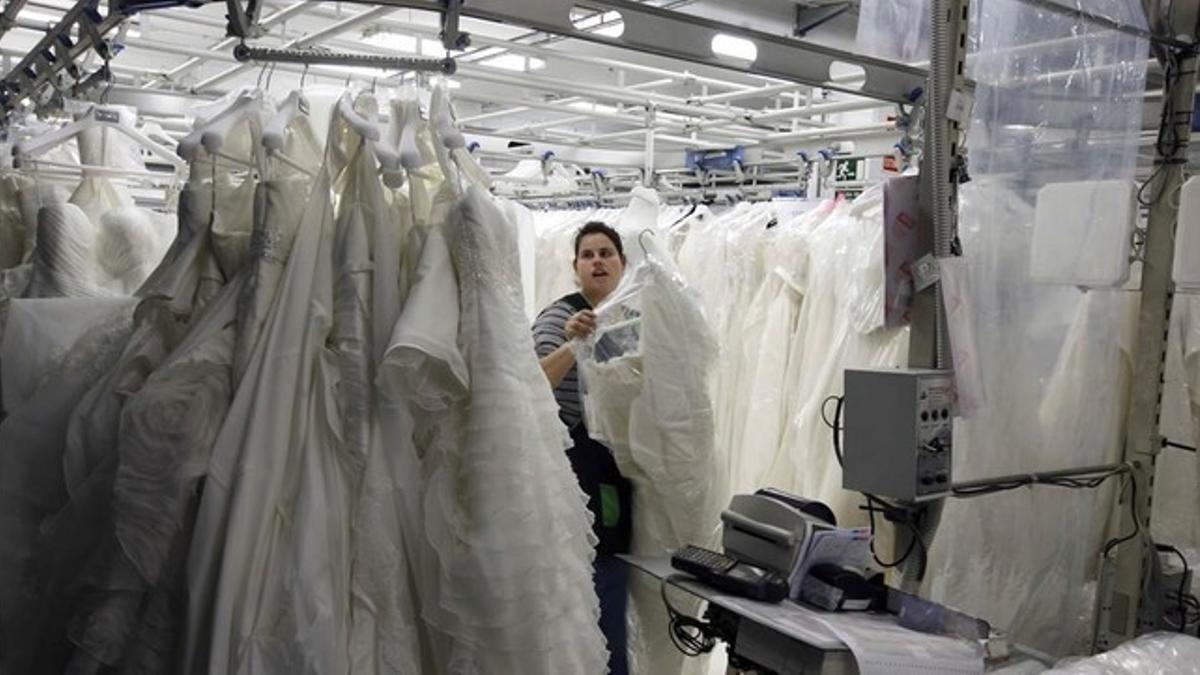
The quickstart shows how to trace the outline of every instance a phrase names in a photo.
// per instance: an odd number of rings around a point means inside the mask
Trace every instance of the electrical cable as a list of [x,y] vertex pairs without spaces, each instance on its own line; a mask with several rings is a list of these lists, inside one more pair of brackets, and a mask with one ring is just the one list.
[[[860,493],[867,499],[867,505],[863,509],[868,512],[870,537],[869,548],[874,562],[883,569],[895,568],[903,564],[919,545],[921,558],[921,577],[928,562],[928,553],[926,545],[908,510],[900,508],[872,494]],[[886,562],[879,557],[874,546],[876,527],[875,512],[882,513],[887,520],[900,523],[908,528],[912,535],[904,552],[894,562]],[[831,429],[834,453],[840,466],[844,467],[844,458],[841,450],[840,433],[844,429],[841,423],[845,397],[833,395],[823,400],[821,407],[821,416],[826,425]],[[826,415],[827,405],[832,399],[837,401],[832,423]],[[899,520],[893,520],[889,515],[901,512],[905,515]]]
[[1187,604],[1183,601],[1187,595],[1185,592],[1190,572],[1190,568],[1186,558],[1180,550],[1172,545],[1164,544],[1156,544],[1155,546],[1157,551],[1174,553],[1179,559],[1183,566],[1183,572],[1180,582],[1179,589],[1176,595],[1176,602],[1179,609],[1180,618],[1179,631],[1185,631],[1188,623]]
[[[897,510],[894,506],[871,494],[862,493],[869,503],[863,508],[869,513],[869,530],[870,534],[869,547],[874,562],[882,568],[887,569],[898,567],[904,563],[912,553],[920,537],[914,536],[898,559],[889,563],[880,559],[874,547],[874,541],[876,530],[875,514],[877,511],[886,515],[888,509]],[[916,535],[916,530],[907,517],[903,522],[913,529],[914,535]],[[880,509],[875,506],[875,501],[881,504],[886,508]],[[925,542],[920,542],[923,549]]]
[[[921,577],[928,562],[928,550],[911,513],[871,494],[862,493],[868,504],[862,508],[868,512],[870,539],[870,550],[875,563],[885,569],[897,567],[905,562],[919,545],[921,560]],[[1032,474],[1000,483],[966,487],[951,488],[951,494],[958,497],[972,497],[986,495],[1032,485],[1044,485],[1074,489],[1088,489],[1097,488],[1110,478],[1127,474],[1130,470],[1129,465],[1122,465],[1093,476],[1044,477]],[[881,512],[888,520],[902,524],[910,530],[912,537],[905,550],[897,560],[889,563],[880,559],[874,547],[876,529],[875,512]],[[845,400],[843,396],[832,395],[823,399],[820,410],[822,420],[831,431],[833,448],[838,464],[844,468],[844,459],[841,448],[841,418]],[[1140,533],[1140,524],[1137,520],[1136,501],[1136,486],[1131,482],[1135,531],[1128,536],[1107,542],[1105,549],[1106,556],[1112,547],[1129,540]],[[832,422],[827,415],[828,402],[837,400]],[[903,517],[898,519],[893,518],[896,512],[903,512]]]
[[1109,540],[1105,545],[1103,549],[1103,555],[1107,556],[1113,548],[1138,536],[1141,531],[1137,508],[1137,489],[1136,480],[1131,477],[1128,483],[1130,487],[1130,508],[1134,526],[1134,531],[1128,535],[1122,537]]
[[[844,459],[841,451],[840,440],[840,432],[843,430],[840,423],[844,402],[844,397],[833,395],[823,400],[821,407],[821,416],[823,421],[832,431],[833,445],[835,456],[840,466],[844,468]],[[837,404],[835,408],[834,421],[831,423],[826,414],[826,408],[829,401],[836,400]]]
[[996,493],[1032,485],[1044,485],[1077,489],[1088,489],[1098,487],[1109,478],[1125,474],[1129,471],[1129,467],[1123,465],[1092,477],[1043,477],[1033,474],[1016,478],[1005,482],[983,485],[951,488],[951,493],[959,497],[972,497]]
[[673,643],[679,651],[687,656],[696,657],[713,650],[719,635],[713,624],[682,613],[669,601],[667,594],[667,585],[680,580],[691,580],[687,575],[673,574],[661,580],[660,593],[669,618],[669,633]]

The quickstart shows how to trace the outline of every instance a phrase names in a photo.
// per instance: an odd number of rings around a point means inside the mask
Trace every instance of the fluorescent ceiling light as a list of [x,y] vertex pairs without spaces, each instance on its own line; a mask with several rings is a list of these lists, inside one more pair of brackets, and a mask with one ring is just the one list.
[[752,40],[721,33],[714,36],[711,42],[712,51],[716,55],[750,63],[757,59],[757,46]]
[[488,59],[481,62],[482,65],[507,70],[522,72],[526,70],[526,58],[517,54],[506,53]]
[[17,15],[19,19],[25,19],[31,21],[46,23],[56,23],[61,20],[62,16],[55,16],[41,12],[29,10],[22,10]]
[[417,38],[412,36],[388,32],[376,32],[363,37],[363,42],[369,45],[384,49],[392,50],[405,53],[416,53],[417,49]]
[[621,13],[617,11],[610,11],[596,14],[583,18],[573,19],[573,24],[576,29],[608,37],[618,37],[622,35],[625,27]]
[[568,104],[568,107],[578,110],[614,114],[621,112],[616,107],[587,101],[575,101]]
[[470,53],[461,59],[470,62],[480,61],[489,57],[506,53],[505,49],[497,47],[487,47]]
[[479,62],[483,65],[490,67],[506,70],[521,72],[533,70],[541,70],[545,68],[546,64],[545,60],[534,57],[526,57],[518,54],[510,53],[504,53]]
[[438,40],[424,39],[420,39],[420,51],[423,56],[433,58],[441,58],[446,55],[446,51],[443,45]]
[[616,38],[621,36],[624,32],[625,26],[623,22],[613,24],[591,31],[593,34],[607,37]]

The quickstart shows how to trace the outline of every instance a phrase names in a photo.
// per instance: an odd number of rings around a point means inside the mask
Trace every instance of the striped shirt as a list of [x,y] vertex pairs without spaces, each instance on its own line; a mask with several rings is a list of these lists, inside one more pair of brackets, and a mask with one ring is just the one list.
[[[561,299],[548,306],[539,314],[534,323],[532,329],[536,352],[539,358],[543,358],[567,342],[565,327],[566,320],[578,311],[569,303]],[[560,383],[554,390],[554,395],[559,407],[559,418],[570,428],[582,421],[582,408],[577,367],[573,365]]]

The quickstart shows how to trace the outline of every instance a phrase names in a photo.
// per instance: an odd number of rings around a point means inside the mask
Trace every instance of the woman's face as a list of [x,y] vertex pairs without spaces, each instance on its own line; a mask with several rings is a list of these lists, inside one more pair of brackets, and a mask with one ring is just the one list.
[[624,264],[613,242],[603,233],[593,233],[585,236],[580,241],[574,264],[577,279],[584,294],[594,302],[598,302],[609,294],[618,284],[623,273]]

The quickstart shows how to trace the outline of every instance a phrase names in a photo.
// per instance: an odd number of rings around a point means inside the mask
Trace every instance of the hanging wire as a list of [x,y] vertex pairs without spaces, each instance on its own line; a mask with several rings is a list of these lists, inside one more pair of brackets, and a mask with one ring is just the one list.
[[303,89],[305,85],[306,78],[308,74],[310,65],[305,63],[300,82],[300,88]]
[[106,86],[101,95],[100,100],[101,104],[107,104],[109,95],[113,87],[114,81],[113,74],[110,65],[110,58],[106,53],[104,60],[104,69],[106,82]]
[[260,90],[262,89],[262,85],[263,79],[265,75],[271,64],[267,63],[263,63],[260,70],[259,74],[256,80],[256,88]]

